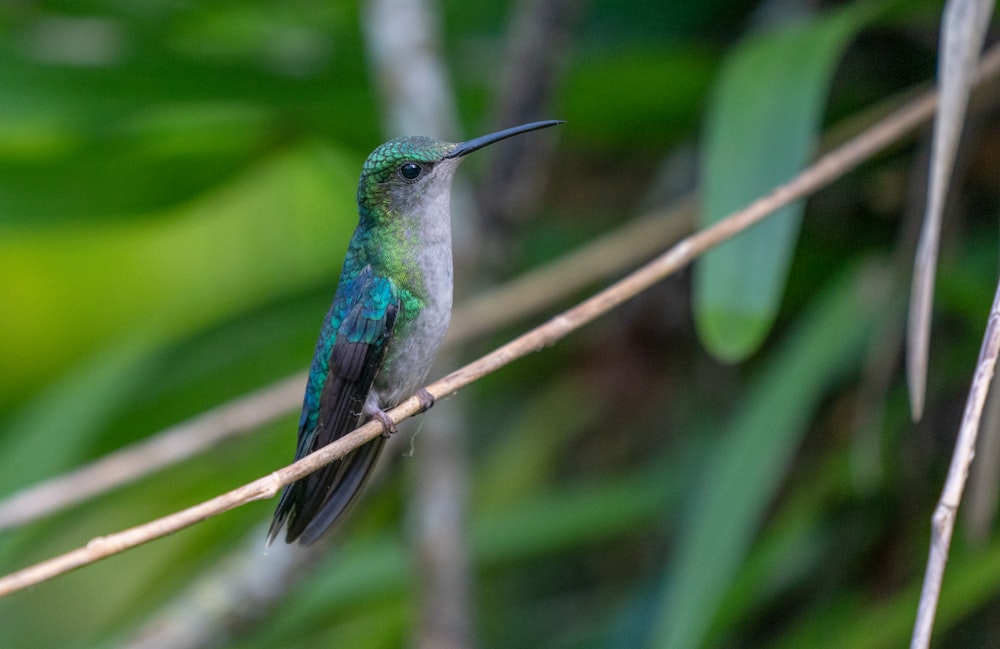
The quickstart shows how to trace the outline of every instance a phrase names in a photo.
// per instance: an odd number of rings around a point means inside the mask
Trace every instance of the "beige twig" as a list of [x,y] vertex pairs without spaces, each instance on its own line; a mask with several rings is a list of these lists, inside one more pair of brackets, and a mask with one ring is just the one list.
[[[0,531],[43,518],[187,459],[224,440],[254,430],[300,407],[306,372],[300,372],[110,453],[99,459],[55,477],[23,488],[0,501]],[[691,231],[694,221],[694,199],[687,196],[674,207],[645,215],[544,266],[506,284],[480,294],[456,309],[445,346],[455,346],[520,321],[596,282],[638,265]]]
[[969,393],[955,448],[944,487],[933,516],[931,544],[913,636],[911,642],[911,649],[926,649],[929,645],[956,516],[974,453],[981,415],[1000,351],[1000,284],[998,284]]
[[[908,103],[887,118],[823,156],[794,179],[719,222],[686,238],[636,271],[545,323],[425,388],[437,399],[447,396],[517,359],[554,343],[683,267],[708,250],[758,222],[783,205],[805,197],[830,183],[897,140],[930,118],[936,106],[936,95],[928,94]],[[300,461],[232,491],[182,511],[118,533],[92,540],[86,546],[0,578],[0,597],[181,529],[248,502],[274,496],[280,488],[329,463],[381,433],[381,423],[369,422],[355,431]],[[397,423],[420,411],[420,399],[412,397],[387,414]]]
[[[0,501],[0,532],[45,517],[184,460],[224,440],[266,424],[297,409],[301,401],[301,387],[305,382],[304,371],[150,436],[64,474],[24,488]],[[692,230],[695,217],[696,202],[693,195],[682,197],[674,207],[648,213],[560,258],[495,289],[478,294],[456,309],[445,346],[457,345],[518,322],[600,280],[615,275],[645,260]],[[857,124],[877,121],[892,115],[903,105],[912,105],[931,96],[928,91],[905,103],[893,98],[837,126],[824,138],[838,143],[848,141],[847,133],[860,131]],[[984,60],[979,77],[994,76],[996,65]]]
[[290,412],[301,400],[307,375],[303,372],[215,408],[191,420],[172,426],[153,436],[120,449],[86,465],[18,491],[0,502],[0,530],[16,527],[71,506],[193,456],[227,438],[257,429],[263,424]]
[[696,199],[690,194],[681,198],[671,207],[646,214],[530,273],[524,275],[496,289],[474,296],[459,309],[448,333],[445,345],[456,345],[520,321],[545,309],[602,279],[610,278],[649,259],[693,230],[696,218]]
[[[348,451],[381,434],[381,422],[370,422],[317,452],[295,463],[224,494],[172,514],[120,532],[92,539],[85,546],[0,578],[0,596],[4,596],[152,540],[176,532],[208,518],[250,502],[273,497],[282,487],[303,477],[342,456]],[[405,419],[420,409],[419,399],[412,398],[389,413],[395,421]]]

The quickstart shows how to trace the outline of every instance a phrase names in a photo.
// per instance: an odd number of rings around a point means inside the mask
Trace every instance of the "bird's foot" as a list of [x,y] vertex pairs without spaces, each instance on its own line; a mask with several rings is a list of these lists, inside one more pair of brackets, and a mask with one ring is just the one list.
[[416,395],[420,403],[420,409],[417,414],[425,412],[433,406],[436,400],[434,396],[424,388],[421,388],[417,391]]
[[381,410],[377,410],[372,415],[381,422],[383,427],[383,437],[387,438],[397,431],[396,425],[387,414],[387,413]]

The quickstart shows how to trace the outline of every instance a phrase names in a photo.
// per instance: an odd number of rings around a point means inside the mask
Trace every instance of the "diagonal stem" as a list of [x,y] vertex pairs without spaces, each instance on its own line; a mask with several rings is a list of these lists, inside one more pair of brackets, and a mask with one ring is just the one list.
[[[717,223],[686,238],[636,271],[573,307],[488,354],[428,386],[426,390],[436,399],[448,396],[521,357],[551,345],[685,266],[698,256],[764,219],[776,209],[821,189],[928,120],[936,109],[937,95],[928,93],[908,103],[888,117],[823,156],[792,180]],[[179,512],[121,532],[94,539],[85,546],[0,578],[0,597],[195,524],[203,520],[252,501],[273,497],[279,489],[326,465],[382,433],[381,423],[376,421],[366,424],[313,454],[258,480]],[[415,395],[387,413],[397,423],[420,412],[422,401]],[[998,46],[982,60],[980,77],[996,74],[1000,67],[1000,50]]]
[[1000,348],[1000,282],[998,284],[965,408],[948,474],[932,519],[931,545],[910,649],[926,649],[929,644],[940,593],[957,511],[959,507],[973,457],[983,408],[993,376]]

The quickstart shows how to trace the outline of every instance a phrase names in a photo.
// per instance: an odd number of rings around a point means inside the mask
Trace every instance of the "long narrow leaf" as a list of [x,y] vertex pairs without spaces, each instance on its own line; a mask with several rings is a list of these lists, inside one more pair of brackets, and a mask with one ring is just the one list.
[[[835,66],[851,37],[872,18],[877,3],[857,5],[777,31],[757,34],[738,47],[724,67],[709,107],[703,153],[703,201],[702,226],[707,226],[793,176],[809,159],[816,141],[829,82]],[[730,363],[741,360],[755,351],[770,329],[779,307],[805,204],[801,200],[778,211],[777,215],[705,255],[696,265],[694,295],[696,321],[701,340],[716,358]]]
[[960,137],[972,81],[995,0],[950,0],[945,9],[940,40],[939,80],[940,102],[935,119],[932,155],[926,212],[914,266],[907,345],[907,375],[910,393],[911,413],[915,421],[920,419],[924,407],[931,311],[943,207]]
[[736,411],[732,426],[724,434],[703,468],[700,481],[691,488],[687,519],[681,526],[681,537],[667,570],[659,620],[650,646],[677,649],[697,648],[704,637],[718,605],[747,553],[754,534],[819,401],[833,382],[862,354],[875,313],[884,306],[884,276],[877,268],[867,267],[839,281],[821,297],[796,334],[778,351],[773,361],[742,400],[746,407]]

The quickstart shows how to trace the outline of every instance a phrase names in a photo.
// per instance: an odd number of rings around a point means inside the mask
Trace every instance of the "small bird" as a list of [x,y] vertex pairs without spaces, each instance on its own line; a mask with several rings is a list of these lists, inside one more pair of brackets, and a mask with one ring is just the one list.
[[[350,506],[370,474],[393,426],[385,411],[411,395],[423,382],[447,330],[451,314],[453,282],[450,203],[450,189],[455,170],[465,155],[509,137],[562,123],[559,119],[524,124],[460,143],[448,143],[425,137],[407,137],[390,140],[374,150],[363,165],[357,193],[360,220],[350,241],[333,302],[323,324],[309,373],[299,425],[296,461],[356,429],[361,420],[380,419],[386,432],[331,464],[286,487],[280,499],[268,533],[268,544],[286,527],[286,542],[308,545],[321,536]],[[425,409],[433,404],[430,393],[420,390]]]

